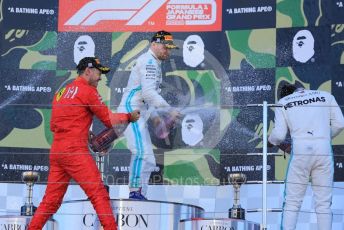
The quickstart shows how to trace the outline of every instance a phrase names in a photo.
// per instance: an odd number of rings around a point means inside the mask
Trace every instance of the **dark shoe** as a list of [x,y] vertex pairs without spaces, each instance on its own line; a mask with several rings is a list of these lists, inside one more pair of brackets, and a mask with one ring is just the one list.
[[139,192],[141,191],[133,191],[129,193],[129,199],[136,200],[146,200],[148,199]]

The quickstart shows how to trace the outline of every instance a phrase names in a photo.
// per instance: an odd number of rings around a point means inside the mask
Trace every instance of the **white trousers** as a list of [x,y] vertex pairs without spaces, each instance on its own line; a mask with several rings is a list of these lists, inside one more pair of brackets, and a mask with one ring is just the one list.
[[129,180],[129,186],[131,189],[140,188],[143,195],[146,195],[147,190],[150,176],[156,165],[155,157],[153,152],[151,140],[148,129],[147,124],[143,116],[138,121],[130,124],[125,131],[124,134],[127,140],[127,145],[131,152],[132,153],[130,165]]
[[332,216],[331,207],[332,197],[333,175],[334,170],[332,153],[326,152],[327,148],[323,148],[323,146],[317,146],[317,143],[308,141],[294,145],[293,146],[293,151],[290,159],[286,177],[285,192],[285,198],[282,217],[282,230],[295,230],[299,211],[308,185],[311,178],[311,182],[313,193],[313,197],[317,219],[318,230],[330,230],[332,225]]

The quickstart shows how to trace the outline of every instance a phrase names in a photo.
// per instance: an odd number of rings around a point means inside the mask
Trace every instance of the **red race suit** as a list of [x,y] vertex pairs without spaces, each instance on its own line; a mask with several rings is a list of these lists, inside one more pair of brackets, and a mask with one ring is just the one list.
[[104,229],[105,230],[116,230],[117,228],[110,203],[109,195],[103,183],[98,169],[93,158],[89,152],[88,147],[88,134],[94,115],[100,119],[105,126],[110,127],[115,124],[126,123],[130,121],[130,114],[120,113],[112,113],[110,109],[103,103],[97,89],[89,84],[84,78],[79,77],[70,84],[60,90],[55,96],[52,105],[52,116],[50,124],[54,137],[50,152],[50,168],[46,190],[43,199],[35,213],[28,229],[31,230],[41,229],[49,218],[57,211],[61,204],[69,183],[71,179],[75,180],[85,192],[92,204]]

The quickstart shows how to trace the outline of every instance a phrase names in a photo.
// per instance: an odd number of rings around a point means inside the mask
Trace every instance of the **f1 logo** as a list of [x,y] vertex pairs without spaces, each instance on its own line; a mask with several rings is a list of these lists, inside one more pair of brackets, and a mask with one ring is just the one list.
[[222,0],[124,0],[77,0],[73,1],[67,0],[59,0],[59,31],[86,31],[91,32],[96,31],[101,32],[124,31],[155,31],[163,28],[170,31],[216,31],[221,30],[222,12]]

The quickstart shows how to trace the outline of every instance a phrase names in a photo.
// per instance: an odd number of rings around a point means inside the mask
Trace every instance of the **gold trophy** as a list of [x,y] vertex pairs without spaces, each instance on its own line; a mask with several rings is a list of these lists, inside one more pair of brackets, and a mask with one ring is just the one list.
[[234,174],[230,174],[228,178],[230,184],[233,185],[233,190],[234,198],[233,207],[229,209],[229,218],[238,219],[245,219],[245,209],[241,208],[240,201],[240,186],[246,182],[246,175],[242,173],[232,173]]
[[26,171],[22,173],[22,180],[27,186],[27,193],[25,205],[21,207],[21,215],[24,216],[32,216],[36,210],[37,209],[33,204],[32,200],[33,192],[33,187],[34,183],[38,181],[40,177],[39,173],[34,171]]

